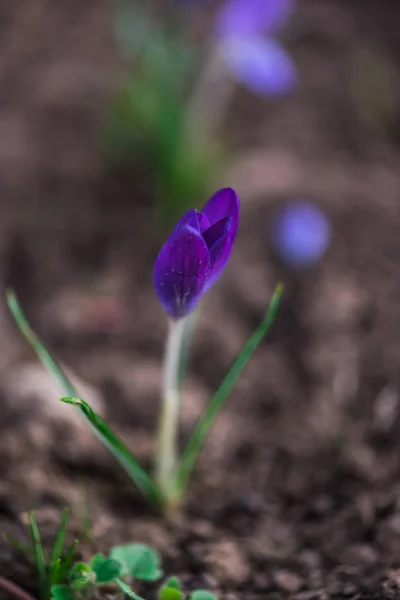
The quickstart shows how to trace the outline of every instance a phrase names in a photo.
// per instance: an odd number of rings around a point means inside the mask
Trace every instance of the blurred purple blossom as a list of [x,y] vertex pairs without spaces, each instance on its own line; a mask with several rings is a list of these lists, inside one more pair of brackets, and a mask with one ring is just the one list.
[[163,246],[155,262],[153,276],[156,292],[162,304],[171,317],[176,318],[184,317],[192,311],[200,299],[208,290],[220,275],[230,257],[238,228],[240,207],[237,193],[232,188],[224,188],[216,193],[208,202],[200,212],[194,209],[187,211],[180,220],[170,236]]
[[226,0],[217,18],[217,31],[220,37],[245,36],[250,36],[265,33],[269,34],[283,25],[293,10],[294,4],[294,0]]
[[277,95],[284,94],[292,90],[297,82],[297,75],[295,66],[292,60],[274,36],[276,31],[283,25],[290,15],[294,7],[294,0],[226,0],[217,17],[216,32],[221,45],[222,53],[229,68],[236,78],[254,92],[265,95]]
[[289,204],[278,213],[273,223],[272,238],[273,245],[276,253],[285,263],[294,268],[307,268],[320,259],[325,252],[329,244],[331,236],[331,225],[326,215],[316,206],[309,202],[300,200]]

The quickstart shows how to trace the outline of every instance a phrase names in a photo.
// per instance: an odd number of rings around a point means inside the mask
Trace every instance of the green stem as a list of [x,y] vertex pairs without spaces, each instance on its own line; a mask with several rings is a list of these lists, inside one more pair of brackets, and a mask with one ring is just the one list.
[[201,136],[203,140],[208,140],[214,136],[226,114],[230,102],[236,89],[236,83],[227,70],[226,64],[218,45],[214,45],[207,59],[188,104],[187,116],[188,130],[195,138]]
[[255,351],[271,328],[276,318],[283,291],[283,284],[278,284],[275,290],[263,320],[258,328],[252,335],[239,353],[218,389],[211,399],[203,413],[199,418],[189,441],[181,456],[172,480],[170,484],[169,503],[177,506],[185,493],[192,470],[218,415],[240,375]]
[[184,320],[184,328],[183,337],[180,350],[179,380],[180,385],[185,376],[191,348],[192,340],[198,320],[199,314],[199,307],[195,310]]
[[168,496],[172,481],[172,477],[176,467],[178,455],[177,446],[180,406],[180,393],[179,386],[180,380],[181,350],[185,335],[186,319],[170,320],[165,352],[162,388],[162,398],[161,415],[159,427],[155,479],[164,495]]

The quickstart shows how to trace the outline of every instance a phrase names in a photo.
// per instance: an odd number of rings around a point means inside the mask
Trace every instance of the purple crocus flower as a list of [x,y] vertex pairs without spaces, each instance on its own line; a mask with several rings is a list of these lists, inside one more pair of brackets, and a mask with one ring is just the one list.
[[290,57],[274,36],[275,32],[284,24],[294,7],[294,0],[226,0],[217,18],[216,30],[223,56],[229,68],[235,77],[253,91],[260,94],[269,95],[279,95],[291,91],[297,82],[296,69]]
[[206,293],[220,275],[231,254],[238,227],[240,210],[239,199],[235,191],[229,187],[216,192],[200,212],[194,209],[187,211],[180,220],[170,236],[163,246],[155,262],[153,277],[156,291],[161,302],[171,317],[180,318],[190,313],[195,307],[202,295]]
[[279,257],[288,265],[297,269],[307,268],[320,259],[325,252],[329,244],[331,236],[331,225],[326,215],[316,205],[307,201],[300,200],[291,203],[284,207],[277,215],[274,221],[272,234],[274,248]]

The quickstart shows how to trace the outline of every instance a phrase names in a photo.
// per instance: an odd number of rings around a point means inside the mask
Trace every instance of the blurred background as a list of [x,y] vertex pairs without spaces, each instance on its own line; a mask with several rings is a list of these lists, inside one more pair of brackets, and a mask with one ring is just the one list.
[[[393,1],[334,0],[250,1],[165,0],[161,2],[14,0],[0,7],[0,287],[13,287],[35,328],[64,364],[73,371],[87,397],[145,460],[153,448],[166,317],[152,287],[152,265],[163,241],[182,211],[201,206],[218,187],[235,187],[242,201],[242,216],[235,251],[224,275],[204,300],[193,348],[183,413],[183,439],[237,351],[260,320],[277,281],[285,282],[286,294],[276,326],[247,369],[213,433],[196,476],[189,510],[199,519],[210,519],[234,545],[240,537],[243,568],[215,572],[201,553],[183,568],[211,571],[227,590],[244,589],[250,573],[265,573],[251,586],[291,593],[327,587],[338,564],[350,565],[355,578],[381,572],[389,564],[400,564],[399,444],[400,158],[400,7]],[[45,509],[78,500],[70,478],[93,477],[97,492],[94,511],[104,521],[98,539],[141,531],[143,541],[154,541],[162,526],[140,530],[141,510],[133,491],[121,518],[121,492],[116,499],[108,490],[109,460],[70,408],[57,403],[58,392],[19,335],[1,299],[0,304],[0,474],[1,527],[16,526],[17,516],[31,505]],[[295,578],[281,578],[282,564]]]

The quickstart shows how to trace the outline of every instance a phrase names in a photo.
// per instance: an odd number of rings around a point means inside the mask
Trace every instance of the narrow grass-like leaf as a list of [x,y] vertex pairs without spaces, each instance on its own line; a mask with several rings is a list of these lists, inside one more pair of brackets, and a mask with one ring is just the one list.
[[62,556],[64,545],[66,533],[69,517],[69,509],[64,509],[59,527],[57,533],[53,549],[51,556],[50,569],[50,578],[52,578],[53,565],[59,562]]
[[125,470],[149,503],[158,510],[163,505],[162,498],[158,488],[127,447],[118,437],[92,409],[88,404],[81,400],[77,400],[79,394],[56,361],[30,326],[20,306],[16,296],[13,291],[7,291],[7,300],[9,308],[16,321],[21,332],[40,358],[44,365],[63,389],[68,398],[64,398],[63,401],[79,407],[100,440],[109,450]]
[[59,581],[66,581],[68,576],[69,571],[74,559],[76,548],[78,544],[78,540],[74,540],[70,546],[64,558],[61,563],[60,568],[58,572],[58,577]]
[[110,451],[134,482],[148,502],[155,508],[160,509],[163,503],[161,494],[157,486],[139,463],[125,444],[109,427],[100,416],[95,413],[88,403],[79,398],[63,397],[60,401],[76,406],[80,409],[92,426],[95,433],[102,443]]
[[135,593],[126,583],[119,579],[117,579],[116,582],[119,587],[128,597],[133,599],[134,600],[144,600],[144,599]]
[[51,588],[56,585],[64,582],[60,579],[60,575],[62,566],[62,556],[69,517],[69,509],[64,509],[54,544],[49,566],[48,585],[48,592],[50,593]]
[[33,547],[36,566],[38,574],[38,579],[41,600],[47,600],[48,587],[47,572],[45,557],[38,526],[34,511],[29,511],[29,521]]
[[52,562],[49,568],[48,584],[48,589],[49,591],[53,588],[52,587],[58,584],[62,583],[59,576],[62,562],[60,557],[57,560]]
[[192,435],[182,455],[177,467],[174,477],[173,489],[174,499],[179,500],[186,488],[197,458],[204,445],[206,438],[214,424],[215,420],[228,397],[237,380],[244,368],[259,345],[272,326],[275,320],[283,292],[283,285],[279,284],[275,290],[266,313],[260,325],[247,342],[233,363],[230,369],[202,415],[199,419]]
[[11,290],[7,290],[6,294],[8,306],[21,332],[38,356],[43,364],[57,382],[63,389],[65,394],[69,396],[79,396],[78,392],[57,362],[46,348],[43,343],[37,335],[32,329],[21,308],[15,293]]

